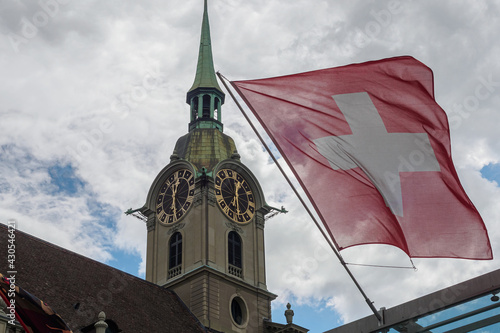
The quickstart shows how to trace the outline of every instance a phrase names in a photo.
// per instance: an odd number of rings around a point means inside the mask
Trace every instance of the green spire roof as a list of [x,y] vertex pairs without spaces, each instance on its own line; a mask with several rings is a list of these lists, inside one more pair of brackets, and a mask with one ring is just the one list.
[[198,88],[214,88],[222,92],[222,91],[217,81],[214,68],[211,44],[210,30],[207,6],[207,0],[204,0],[204,11],[202,24],[200,45],[197,69],[196,72],[196,76],[193,84],[188,93]]
[[239,159],[234,142],[231,138],[223,133],[222,115],[221,108],[224,103],[225,96],[218,83],[214,69],[211,45],[211,40],[207,6],[207,0],[204,0],[204,9],[199,54],[196,75],[193,85],[187,94],[186,101],[190,106],[191,121],[188,126],[189,133],[178,139],[172,158],[178,158],[186,160],[193,164],[199,173],[204,169],[210,173],[220,161],[232,158]]

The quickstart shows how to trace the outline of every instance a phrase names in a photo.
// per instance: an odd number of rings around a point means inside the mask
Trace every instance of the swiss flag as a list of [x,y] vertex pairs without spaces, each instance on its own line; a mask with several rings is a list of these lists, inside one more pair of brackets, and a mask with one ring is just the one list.
[[73,333],[60,316],[52,310],[52,308],[35,296],[15,284],[15,280],[10,281],[0,273],[0,296],[8,306],[6,311],[8,319],[13,321],[13,314],[26,332],[41,333]]
[[233,86],[250,107],[273,141],[303,187],[325,226],[339,249],[362,244],[387,244],[397,246],[411,257],[442,257],[476,259],[492,259],[492,251],[485,226],[479,214],[463,189],[452,162],[448,121],[445,113],[434,100],[433,75],[431,69],[410,56],[387,59],[274,78],[231,82]]

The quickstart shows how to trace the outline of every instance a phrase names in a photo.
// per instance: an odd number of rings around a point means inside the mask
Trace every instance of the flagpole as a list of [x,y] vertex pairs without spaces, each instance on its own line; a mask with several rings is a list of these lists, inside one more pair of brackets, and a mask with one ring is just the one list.
[[289,178],[286,174],[269,148],[249,118],[246,113],[229,88],[224,80],[231,82],[219,72],[216,72],[219,78],[235,103],[261,142],[284,177],[315,224],[320,231],[326,241],[335,254],[342,265],[360,292],[368,305],[380,323],[382,321],[382,317],[364,291],[352,273],[338,250],[322,228],[319,223],[306,204]]

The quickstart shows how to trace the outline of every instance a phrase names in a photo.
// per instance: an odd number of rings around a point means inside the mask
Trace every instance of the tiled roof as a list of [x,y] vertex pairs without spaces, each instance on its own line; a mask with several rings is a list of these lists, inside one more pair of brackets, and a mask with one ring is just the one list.
[[213,171],[214,167],[221,161],[230,158],[236,151],[236,147],[232,138],[215,129],[194,129],[187,134],[179,138],[176,144],[175,149],[179,157],[190,162],[196,167],[198,172],[204,167],[206,168],[208,172]]
[[[100,311],[104,311],[107,318],[115,322],[123,332],[166,332],[185,333],[205,332],[204,328],[175,293],[151,283],[93,260],[54,245],[17,230],[15,239],[16,249],[16,283],[51,306],[66,322],[75,333],[84,327],[97,321],[97,316]],[[0,248],[7,249],[8,232],[6,225],[0,224]],[[6,259],[0,261],[0,272],[4,274],[8,271]]]

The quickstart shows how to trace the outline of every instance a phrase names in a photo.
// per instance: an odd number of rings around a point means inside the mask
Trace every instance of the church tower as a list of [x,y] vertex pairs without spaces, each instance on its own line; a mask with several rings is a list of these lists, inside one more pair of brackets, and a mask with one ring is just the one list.
[[178,139],[169,164],[164,167],[154,181],[149,191],[145,206],[140,210],[147,218],[147,243],[146,280],[173,290],[178,295],[205,327],[221,332],[264,332],[264,319],[271,320],[271,301],[277,296],[267,291],[266,283],[264,240],[264,216],[272,209],[266,204],[261,187],[252,172],[241,162],[234,141],[223,132],[221,107],[224,103],[225,96],[216,79],[213,63],[207,5],[205,0],[198,61],[194,83],[187,93],[187,103],[190,107],[190,120],[187,134]]

